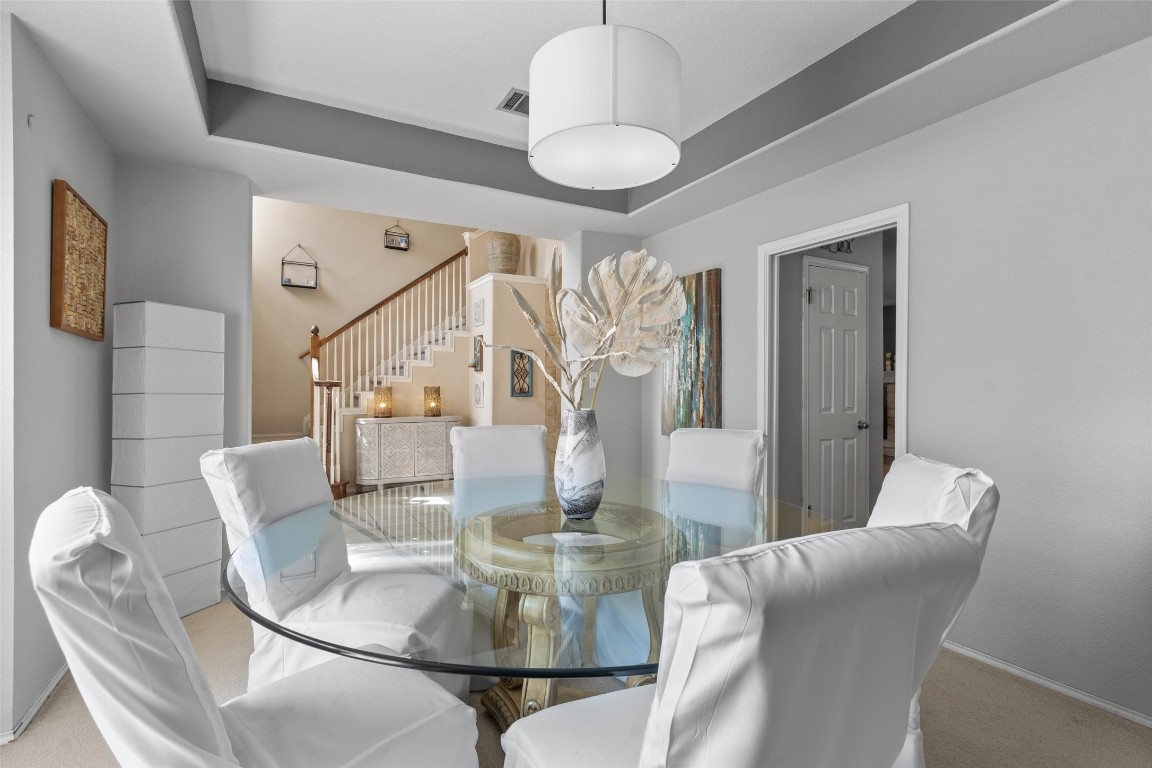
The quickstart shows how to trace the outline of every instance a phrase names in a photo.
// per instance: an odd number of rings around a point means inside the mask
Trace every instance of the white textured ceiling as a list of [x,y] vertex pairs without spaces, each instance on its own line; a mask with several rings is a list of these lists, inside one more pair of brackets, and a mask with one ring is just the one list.
[[[209,78],[514,147],[527,146],[527,119],[495,110],[511,86],[527,89],[529,64],[535,51],[552,37],[574,28],[601,23],[601,3],[596,0],[529,0],[486,2],[467,0],[336,2],[329,0],[268,0],[264,2],[192,1],[192,8]],[[682,66],[682,126],[685,139],[865,32],[909,4],[912,0],[755,0],[740,2],[705,0],[608,1],[608,23],[639,27],[665,38],[680,55]]]
[[[112,151],[122,159],[142,159],[236,174],[249,178],[254,194],[404,218],[562,238],[582,229],[641,237],[666,230],[1018,88],[1152,33],[1147,3],[1058,2],[795,133],[626,215],[497,189],[209,135],[172,3],[167,0],[4,0],[0,8],[24,25]],[[458,80],[510,48],[521,45],[528,59],[538,42],[525,39],[528,32],[547,39],[546,23],[565,28],[590,22],[561,16],[572,3],[529,2],[515,5],[526,10],[498,25],[478,22],[506,3],[424,0],[405,3],[322,3],[323,13],[278,46],[269,44],[276,36],[248,24],[247,57],[272,47],[316,58],[307,68],[327,69],[331,59],[351,60],[355,45],[320,46],[316,41],[331,34],[328,18],[350,25],[348,5],[374,19],[383,8],[401,6],[383,31],[363,21],[355,25],[374,47],[387,47],[399,31],[410,51],[428,50],[453,64],[441,79],[420,75],[408,64],[385,79],[365,70],[347,78],[382,88],[385,105],[416,77],[442,113],[437,119],[430,109],[421,119],[442,121],[476,137],[474,123],[524,120],[496,113],[493,106],[512,78],[513,67],[480,79],[498,79],[497,96],[482,95],[478,118],[458,103],[480,87],[459,88]],[[811,19],[878,10],[872,0],[726,3],[609,3],[609,21],[630,9],[653,18],[651,26],[675,41],[678,36],[660,27],[678,14],[689,14],[686,37],[713,41],[700,47],[677,43],[685,63],[685,129],[695,132],[731,109],[760,94],[785,73],[766,76],[767,60],[799,34],[796,24],[779,40],[780,22],[735,23],[753,10],[812,15]],[[803,59],[794,50],[793,68],[836,46],[829,26],[808,33],[820,44]],[[227,12],[254,15],[279,6],[257,0],[238,4]],[[717,41],[721,20],[728,25],[727,38]],[[331,88],[323,80],[312,86],[323,92]]]

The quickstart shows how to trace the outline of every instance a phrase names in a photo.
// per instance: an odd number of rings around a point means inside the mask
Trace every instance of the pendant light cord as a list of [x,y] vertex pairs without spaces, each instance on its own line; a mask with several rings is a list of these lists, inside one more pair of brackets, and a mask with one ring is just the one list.
[[606,0],[602,0],[602,25],[606,25]]

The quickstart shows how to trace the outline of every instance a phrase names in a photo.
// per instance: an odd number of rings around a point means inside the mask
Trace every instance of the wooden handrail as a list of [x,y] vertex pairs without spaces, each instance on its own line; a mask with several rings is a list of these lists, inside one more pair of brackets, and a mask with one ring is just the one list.
[[[346,323],[335,331],[320,339],[318,345],[314,344],[317,348],[325,344],[390,302],[425,280],[457,259],[467,255],[469,249],[465,248],[413,280],[387,297]],[[298,359],[304,359],[313,353],[311,349],[300,354]]]

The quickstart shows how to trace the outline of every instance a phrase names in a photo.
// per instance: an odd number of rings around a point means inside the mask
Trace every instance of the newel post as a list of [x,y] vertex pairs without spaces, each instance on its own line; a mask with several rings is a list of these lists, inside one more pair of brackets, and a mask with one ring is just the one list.
[[314,325],[310,328],[310,344],[309,348],[310,362],[310,375],[308,399],[309,403],[309,423],[312,434],[316,435],[314,383],[319,380],[320,333],[318,326]]

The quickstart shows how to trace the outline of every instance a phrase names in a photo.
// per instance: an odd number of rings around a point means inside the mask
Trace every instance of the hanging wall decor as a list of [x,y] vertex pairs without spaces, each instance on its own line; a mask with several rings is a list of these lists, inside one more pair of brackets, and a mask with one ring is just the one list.
[[[281,260],[281,285],[286,287],[316,289],[318,285],[318,263],[301,244],[297,243]],[[295,259],[289,257],[296,255]],[[301,260],[306,257],[307,261]]]
[[108,225],[65,180],[53,180],[52,193],[51,269],[50,288],[50,326],[94,341],[103,341],[105,320],[106,270]]
[[721,350],[721,270],[717,268],[682,277],[687,307],[682,322],[682,331],[671,361],[665,363],[665,382],[662,406],[662,432],[665,436],[680,427],[717,428],[722,427],[721,388],[722,359]]
[[473,337],[473,353],[472,358],[469,363],[469,367],[473,368],[474,372],[483,372],[484,356],[484,339],[483,335],[478,335]]
[[397,219],[396,224],[385,231],[385,248],[404,251],[409,250],[410,240],[410,234],[401,228]]
[[510,393],[511,397],[531,397],[533,393],[533,361],[527,353],[513,349],[510,353]]

